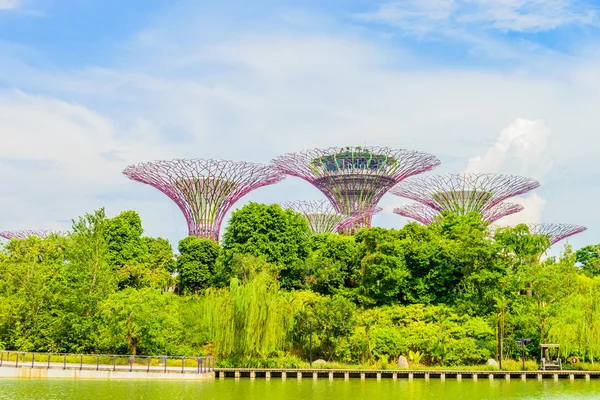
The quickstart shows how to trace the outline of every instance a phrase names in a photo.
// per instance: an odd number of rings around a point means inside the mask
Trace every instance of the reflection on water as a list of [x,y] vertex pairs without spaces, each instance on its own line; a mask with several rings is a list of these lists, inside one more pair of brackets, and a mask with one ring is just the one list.
[[600,381],[566,380],[523,381],[483,380],[475,382],[466,379],[461,382],[451,380],[441,381],[436,379],[426,382],[422,380],[364,380],[336,381],[307,379],[300,381],[290,379],[283,381],[279,379],[264,380],[232,379],[209,381],[143,381],[47,380],[12,380],[2,379],[0,383],[0,400],[61,400],[65,399],[108,400],[216,399],[221,400],[229,399],[242,400],[253,399],[266,400],[343,399],[364,400],[409,399],[413,400],[430,399],[516,399],[522,400],[541,399],[545,400],[572,399],[600,399]]

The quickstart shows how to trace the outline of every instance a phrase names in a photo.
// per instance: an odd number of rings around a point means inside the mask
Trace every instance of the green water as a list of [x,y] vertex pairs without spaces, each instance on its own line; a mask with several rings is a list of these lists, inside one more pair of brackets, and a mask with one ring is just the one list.
[[407,381],[377,380],[336,380],[332,382],[328,380],[305,380],[299,381],[291,379],[284,381],[277,379],[265,380],[231,379],[211,381],[127,381],[61,380],[5,380],[0,380],[0,400],[62,400],[66,399],[99,400],[164,400],[198,399],[239,400],[256,399],[260,400],[349,399],[409,399],[413,400],[432,399],[600,399],[600,380],[587,382],[578,380],[574,382],[563,380],[556,382],[552,380],[539,381],[535,380],[524,381],[482,380],[475,382],[468,380],[458,382],[451,380],[442,381],[433,379],[429,382],[422,380]]

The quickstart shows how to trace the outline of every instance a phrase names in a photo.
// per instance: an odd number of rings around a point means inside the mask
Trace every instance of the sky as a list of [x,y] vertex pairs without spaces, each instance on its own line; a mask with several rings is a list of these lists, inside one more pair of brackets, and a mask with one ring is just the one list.
[[[128,165],[150,160],[176,158],[217,158],[265,163],[282,154],[316,147],[374,145],[420,150],[437,155],[442,163],[433,173],[486,172],[524,175],[540,180],[540,188],[515,200],[526,207],[524,212],[498,221],[504,224],[527,222],[575,223],[590,229],[567,240],[574,248],[600,243],[600,216],[596,211],[600,195],[598,153],[600,146],[600,2],[596,0],[307,0],[205,1],[127,0],[0,0],[0,217],[0,230],[35,228],[66,230],[74,218],[104,206],[109,217],[131,208],[140,214],[147,235],[169,238],[174,246],[187,234],[187,225],[176,205],[156,189],[127,179],[121,172]],[[319,191],[300,179],[289,177],[281,183],[256,190],[234,205],[233,210],[250,201],[272,202],[323,198]],[[380,203],[385,210],[374,218],[374,225],[398,229],[408,221],[392,213],[393,207],[410,202],[389,194]],[[559,253],[565,241],[551,250]]]

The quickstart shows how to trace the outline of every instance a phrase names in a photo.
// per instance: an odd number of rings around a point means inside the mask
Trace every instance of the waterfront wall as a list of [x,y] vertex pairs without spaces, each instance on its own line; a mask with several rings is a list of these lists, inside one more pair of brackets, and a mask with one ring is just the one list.
[[134,379],[157,380],[206,380],[215,378],[215,372],[195,373],[191,373],[152,371],[126,371],[118,370],[114,371],[110,370],[81,369],[60,369],[9,367],[0,367],[0,378],[40,379]]

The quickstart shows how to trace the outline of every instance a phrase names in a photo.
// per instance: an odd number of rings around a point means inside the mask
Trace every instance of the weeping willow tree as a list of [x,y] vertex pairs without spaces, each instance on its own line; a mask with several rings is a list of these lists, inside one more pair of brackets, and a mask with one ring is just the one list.
[[273,354],[279,350],[285,350],[289,345],[293,323],[293,311],[292,304],[288,301],[286,293],[280,290],[279,285],[274,279],[265,272],[261,272],[245,284],[236,278],[232,279],[229,288],[221,289],[208,289],[202,299],[203,304],[202,309],[201,324],[214,345],[215,353],[223,357],[266,357]]
[[580,275],[580,287],[578,291],[573,293],[561,301],[560,310],[551,320],[548,335],[550,341],[561,345],[561,356],[565,357],[576,355],[593,362],[600,357],[600,279],[591,279]]

